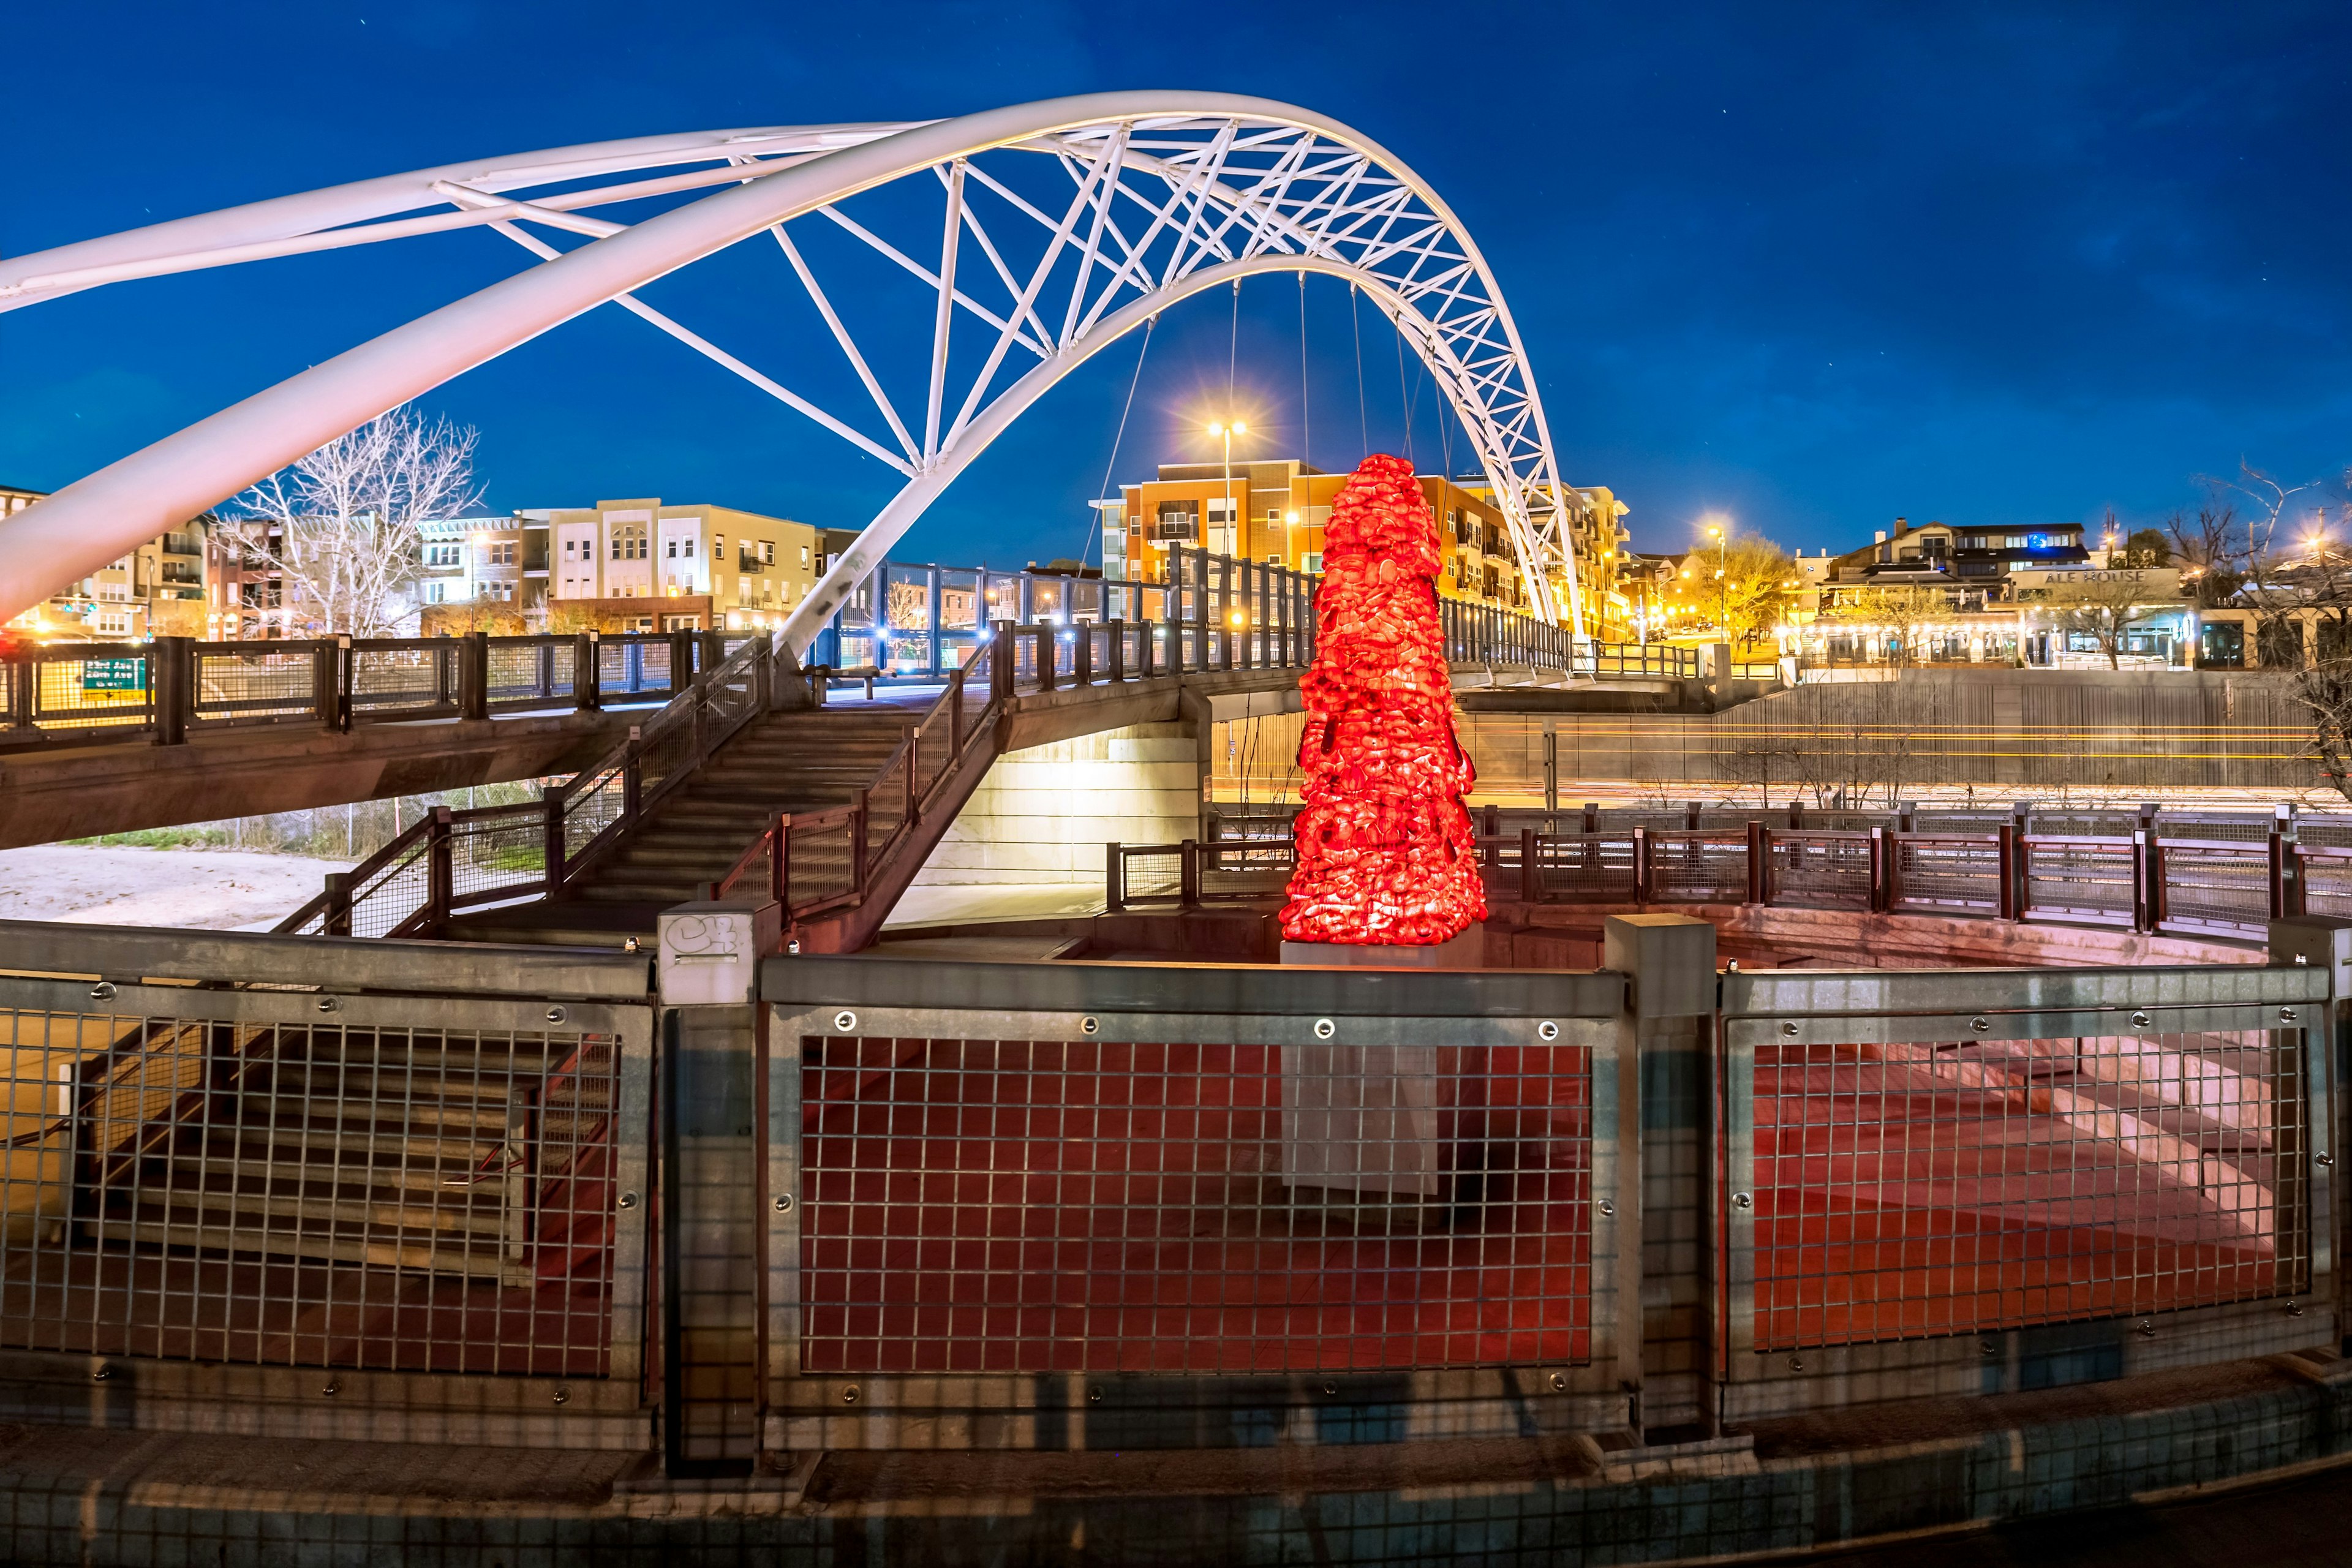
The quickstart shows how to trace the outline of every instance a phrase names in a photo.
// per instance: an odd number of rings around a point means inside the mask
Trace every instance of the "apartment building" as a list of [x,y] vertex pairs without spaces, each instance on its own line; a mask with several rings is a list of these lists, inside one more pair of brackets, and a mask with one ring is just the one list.
[[[1160,465],[1154,479],[1123,485],[1118,500],[1098,502],[1106,574],[1144,581],[1164,580],[1171,543],[1314,573],[1320,570],[1324,531],[1332,506],[1349,475],[1324,473],[1297,458]],[[1417,481],[1438,525],[1444,557],[1439,585],[1442,595],[1523,611],[1531,603],[1501,511],[1483,479],[1454,480],[1441,475],[1420,475]],[[1616,557],[1623,509],[1611,491],[1579,491],[1576,510],[1607,520],[1609,561]]]
[[813,525],[706,503],[666,503],[657,497],[601,500],[593,508],[552,510],[545,518],[547,617],[558,629],[665,630],[746,629],[776,626],[808,595],[820,574],[824,542]]
[[[65,587],[8,623],[10,629],[54,640],[128,640],[161,635],[209,636],[206,619],[207,541],[215,521],[205,513]],[[0,486],[0,517],[21,511],[49,492]]]

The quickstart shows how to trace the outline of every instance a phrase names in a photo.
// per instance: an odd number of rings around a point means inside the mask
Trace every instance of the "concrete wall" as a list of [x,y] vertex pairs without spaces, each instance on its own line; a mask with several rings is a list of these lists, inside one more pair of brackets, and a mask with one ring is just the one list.
[[[1984,669],[1906,671],[1896,679],[1811,683],[1707,714],[1462,711],[1455,722],[1480,775],[1473,801],[1515,802],[1541,798],[1543,730],[1555,730],[1562,789],[1580,781],[1657,787],[1671,799],[1708,797],[1728,785],[1764,786],[1774,798],[1847,788],[1849,796],[1882,799],[1915,787],[1971,785],[2000,792],[2199,787],[2281,790],[2317,789],[2325,783],[2305,753],[2310,725],[2279,676],[2220,672]],[[1217,798],[1264,798],[1296,790],[1297,720],[1265,719],[1217,727]]]
[[1181,721],[1136,724],[1090,736],[1008,752],[997,761],[914,879],[913,887],[1102,881],[1105,843],[1167,844],[1198,837],[1202,764],[1194,725]]

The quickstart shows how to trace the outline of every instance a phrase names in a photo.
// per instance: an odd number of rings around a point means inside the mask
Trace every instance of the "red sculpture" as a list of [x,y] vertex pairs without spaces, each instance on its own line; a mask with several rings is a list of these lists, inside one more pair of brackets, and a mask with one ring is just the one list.
[[1462,796],[1475,781],[1475,769],[1457,742],[1434,588],[1442,560],[1433,519],[1405,460],[1377,454],[1364,460],[1338,497],[1326,529],[1315,662],[1301,679],[1306,715],[1299,755],[1305,803],[1295,823],[1296,868],[1281,919],[1286,941],[1377,945],[1433,945],[1445,942],[1487,914],[1472,827]]

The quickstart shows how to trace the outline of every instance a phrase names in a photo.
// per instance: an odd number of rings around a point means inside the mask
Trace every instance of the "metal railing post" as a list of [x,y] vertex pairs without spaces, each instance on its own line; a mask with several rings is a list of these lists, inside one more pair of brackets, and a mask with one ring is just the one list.
[[1538,833],[1534,827],[1523,827],[1520,832],[1520,894],[1522,901],[1531,905],[1539,901],[1540,881],[1538,855]]
[[1197,839],[1186,838],[1180,845],[1180,906],[1188,909],[1195,907],[1200,903],[1202,888],[1201,867],[1201,847]]
[[1769,831],[1760,820],[1751,818],[1747,824],[1747,882],[1744,902],[1752,905],[1769,903],[1770,879],[1769,874]]
[[861,787],[855,796],[851,823],[852,885],[857,896],[862,900],[866,889],[869,803],[869,791]]
[[2150,932],[2156,929],[2155,901],[2151,890],[2160,874],[2160,864],[2152,836],[2143,828],[2133,833],[2133,930]]
[[1118,841],[1106,842],[1106,911],[1109,913],[1122,912],[1124,909],[1123,866],[1122,846]]
[[450,918],[454,889],[452,812],[446,805],[433,806],[427,831],[427,885],[426,902],[430,931],[436,936],[443,933]]
[[476,631],[458,638],[458,718],[468,721],[481,721],[488,719],[488,633]]
[[566,848],[563,807],[569,786],[559,786],[542,794],[543,819],[542,826],[543,886],[545,895],[551,898],[562,890],[565,876]]
[[1890,838],[1885,826],[1874,826],[1870,829],[1870,863],[1871,872],[1870,908],[1874,912],[1885,912],[1893,909],[1900,894],[1895,882],[1898,875],[1895,860],[1900,839]]
[[151,698],[155,744],[174,745],[184,743],[194,711],[194,640],[183,636],[158,637],[149,649]]
[[1052,692],[1055,688],[1055,630],[1051,625],[1040,625],[1033,628],[1035,637],[1037,674],[1041,692]]
[[349,637],[336,637],[319,638],[313,644],[312,665],[314,712],[323,729],[336,733],[349,729],[349,705],[345,697],[349,677]]
[[1088,624],[1079,623],[1073,626],[1075,637],[1072,672],[1073,685],[1085,689],[1092,684],[1092,656],[1093,628]]
[[1105,675],[1108,683],[1115,685],[1123,683],[1126,679],[1125,646],[1128,623],[1123,619],[1114,619],[1106,623],[1108,631],[1107,652],[1108,668]]
[[788,916],[790,912],[790,812],[780,812],[771,830],[772,843],[769,863],[769,887],[770,896]]
[[321,925],[321,934],[348,936],[352,934],[352,878],[349,872],[331,872],[325,875],[323,881],[326,904]]
[[1014,689],[1014,679],[1017,662],[1017,647],[1013,623],[998,619],[993,624],[990,674],[991,693],[990,701],[1000,704],[1011,697]]
[[602,705],[601,655],[598,635],[593,631],[583,631],[573,637],[572,695],[575,710],[593,711],[600,710]]
[[633,820],[640,814],[642,799],[641,731],[638,727],[631,726],[625,749],[623,763],[623,801],[621,816],[624,820]]
[[1996,902],[1998,919],[2013,922],[2021,918],[2018,881],[2018,861],[2021,841],[2012,825],[2003,824],[1999,827],[1997,861],[1999,882]]
[[935,679],[941,674],[943,648],[943,632],[941,625],[943,608],[941,570],[936,563],[927,567],[928,645],[927,649],[927,675]]
[[1636,905],[1646,905],[1654,900],[1653,844],[1648,828],[1637,826],[1633,830],[1633,895]]

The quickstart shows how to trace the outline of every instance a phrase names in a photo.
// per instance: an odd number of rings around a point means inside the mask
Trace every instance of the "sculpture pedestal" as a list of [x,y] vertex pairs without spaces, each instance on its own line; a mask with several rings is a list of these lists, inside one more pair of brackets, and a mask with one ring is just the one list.
[[[1356,1044],[1335,1042],[1285,1046],[1282,1049],[1282,1179],[1292,1201],[1361,1228],[1414,1229],[1431,1222],[1451,1200],[1441,1159],[1438,1044]],[[1483,967],[1483,926],[1475,922],[1447,942],[1432,946],[1381,946],[1284,942],[1280,952],[1285,964],[1472,971]]]
[[1484,969],[1484,921],[1473,922],[1454,937],[1439,945],[1402,946],[1284,942],[1280,944],[1280,963],[1286,964],[1461,971]]

